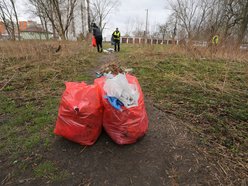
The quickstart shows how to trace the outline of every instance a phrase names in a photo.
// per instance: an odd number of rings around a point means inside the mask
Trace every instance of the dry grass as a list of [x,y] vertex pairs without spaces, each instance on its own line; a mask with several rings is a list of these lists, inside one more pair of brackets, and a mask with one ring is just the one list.
[[[88,81],[91,77],[90,70],[95,67],[95,54],[87,43],[73,42],[33,42],[1,42],[0,45],[0,134],[0,156],[2,167],[0,176],[5,174],[6,170],[12,177],[5,180],[6,184],[10,183],[23,172],[31,171],[37,173],[37,177],[45,177],[45,174],[51,175],[52,178],[63,179],[63,167],[53,167],[53,169],[46,165],[44,169],[43,163],[47,163],[41,158],[34,155],[38,150],[46,151],[54,140],[54,136],[52,135],[58,107],[61,94],[64,89],[64,81]],[[18,161],[9,169],[5,168],[14,163]],[[56,52],[60,44],[61,49]],[[35,166],[30,167],[31,163]]]
[[[135,48],[135,53],[139,53],[143,55],[150,56],[155,56],[160,57],[164,55],[166,56],[170,55],[177,56],[182,56],[198,60],[206,59],[217,60],[226,60],[231,61],[248,62],[248,50],[240,49],[234,49],[232,45],[226,46],[221,46],[213,47],[215,46],[204,47],[200,47],[185,45],[128,45],[131,47],[123,50],[125,50],[129,52],[134,48]],[[146,48],[146,51],[144,52],[143,48]],[[164,50],[166,47],[166,51]]]
[[205,58],[215,60],[226,60],[233,61],[248,62],[248,50],[235,49],[232,45],[227,45],[229,46],[210,46],[206,48],[202,47],[184,46],[180,46],[180,52],[183,52],[186,56],[190,57],[194,57],[196,59],[200,59]]
[[40,59],[49,58],[53,56],[56,52],[56,51],[60,45],[61,47],[61,51],[59,51],[59,55],[61,56],[65,56],[77,53],[77,52],[81,51],[84,45],[82,43],[78,42],[72,42],[44,41],[38,41],[40,42],[34,41],[24,41],[20,42],[14,41],[1,41],[0,44],[0,59],[14,58],[19,59]]
[[[14,77],[23,72],[25,72],[27,76],[25,80],[29,81],[31,77],[38,82],[42,81],[42,76],[45,74],[50,74],[54,76],[52,80],[56,79],[56,75],[64,70],[60,66],[60,60],[72,60],[74,59],[69,57],[73,56],[77,56],[85,50],[86,58],[88,55],[86,54],[92,52],[90,48],[87,47],[87,45],[79,42],[59,42],[55,41],[43,42],[30,41],[16,42],[6,41],[0,43],[0,67],[1,71],[0,82],[0,89],[2,90],[12,81]],[[69,63],[68,68],[72,66]],[[34,72],[35,74],[30,75]]]
[[203,149],[208,155],[210,162],[219,162],[216,169],[220,170],[220,174],[216,175],[220,180],[225,178],[222,183],[236,183],[248,176],[247,148],[248,136],[248,96],[248,51],[231,50],[230,48],[217,48],[215,52],[211,53],[211,49],[207,49],[181,46],[163,46],[153,45],[149,46],[133,45],[122,45],[122,52],[119,56],[123,65],[134,68],[134,73],[138,78],[147,97],[153,101],[154,105],[164,111],[175,115],[190,124],[186,126],[198,137],[200,144],[203,144]]

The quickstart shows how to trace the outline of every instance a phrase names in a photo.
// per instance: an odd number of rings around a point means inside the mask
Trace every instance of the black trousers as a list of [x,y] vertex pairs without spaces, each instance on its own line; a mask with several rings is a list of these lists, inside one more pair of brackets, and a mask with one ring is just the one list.
[[98,36],[94,38],[96,38],[96,40],[97,48],[98,52],[102,52],[102,39],[103,41],[102,36]]
[[[115,44],[115,51],[118,51],[116,50],[120,51],[120,40],[114,40]],[[117,50],[117,48],[118,48],[118,49]]]

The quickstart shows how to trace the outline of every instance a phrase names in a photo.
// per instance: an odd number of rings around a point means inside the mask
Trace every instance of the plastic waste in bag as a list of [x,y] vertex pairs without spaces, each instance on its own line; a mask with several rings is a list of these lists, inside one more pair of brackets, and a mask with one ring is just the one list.
[[[101,97],[104,109],[103,114],[103,126],[108,135],[118,144],[131,144],[136,142],[140,138],[145,135],[148,128],[148,119],[145,107],[144,98],[142,91],[137,79],[133,76],[126,74],[128,75],[119,76],[110,83],[109,79],[105,78],[107,77],[102,77],[95,80],[95,83],[98,87],[101,93]],[[113,107],[108,100],[109,99],[103,98],[107,95],[109,96],[111,95],[115,97],[121,97],[123,94],[123,97],[133,97],[132,103],[136,104],[128,108],[124,106],[122,108],[122,112]]]
[[103,88],[107,95],[107,96],[114,97],[121,101],[124,105],[124,106],[128,108],[139,105],[138,104],[139,94],[136,84],[129,84],[125,74],[119,74],[114,77],[110,79],[111,78],[106,79],[106,81]]
[[103,113],[100,99],[98,89],[95,85],[88,85],[83,82],[82,83],[70,82],[65,82],[66,88],[63,94],[60,104],[57,121],[56,122],[56,126],[54,132],[57,135],[62,136],[67,139],[83,145],[91,145],[95,143],[101,132],[102,126],[102,117]]
[[115,45],[114,37],[112,35],[111,40],[111,45]]
[[116,109],[121,111],[122,110],[121,107],[125,105],[121,102],[121,101],[114,97],[107,96],[104,98],[108,99],[109,103]]

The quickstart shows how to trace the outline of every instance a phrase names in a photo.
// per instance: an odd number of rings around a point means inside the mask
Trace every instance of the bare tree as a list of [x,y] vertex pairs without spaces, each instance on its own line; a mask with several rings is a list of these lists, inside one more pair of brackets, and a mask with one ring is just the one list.
[[34,15],[38,16],[40,19],[43,27],[46,31],[46,39],[48,39],[48,25],[51,25],[52,29],[52,31],[54,39],[56,38],[56,33],[55,24],[54,13],[54,9],[52,5],[51,7],[50,0],[43,0],[45,1],[39,0],[29,0],[29,2],[34,8],[34,12],[33,10]]
[[11,26],[10,21],[7,17],[9,15],[6,15],[5,8],[5,6],[4,1],[2,2],[0,2],[0,15],[2,22],[3,20],[4,26],[9,36],[11,37],[13,32],[14,32],[14,28]]
[[213,0],[202,0],[200,4],[199,5],[199,11],[197,13],[197,18],[196,18],[194,23],[192,24],[194,25],[193,29],[195,33],[195,35],[197,38],[201,38],[198,36],[203,35],[200,33],[204,30],[203,26],[208,16],[210,15],[211,11],[211,7],[213,6],[211,2]]
[[[0,16],[3,22],[7,32],[11,39],[14,40],[16,39],[15,34],[16,28],[17,26],[18,38],[20,39],[19,23],[18,22],[17,12],[16,11],[14,2],[11,0],[2,0],[0,3]],[[13,18],[14,16],[16,20],[14,22],[14,18]]]
[[240,23],[238,35],[238,39],[237,41],[238,45],[241,44],[244,38],[247,31],[248,25],[248,1],[246,0],[242,0],[242,1],[240,0],[239,3],[241,11],[239,12],[241,13],[240,16]]
[[226,41],[228,38],[228,37],[234,34],[234,30],[235,28],[238,24],[239,20],[238,15],[240,10],[239,10],[238,6],[239,6],[236,0],[224,0],[221,6],[223,10],[223,15],[221,19],[222,22],[225,22],[225,24],[221,25],[220,23],[220,28],[223,28],[224,32],[223,33],[223,37]]
[[15,19],[16,19],[16,25],[17,29],[18,39],[19,41],[21,39],[20,35],[20,31],[18,17],[16,9],[15,2],[14,0],[10,0],[10,2],[12,6],[13,11]]
[[80,6],[81,18],[82,30],[82,34],[84,38],[85,35],[85,21],[86,13],[85,0],[82,0]]
[[46,32],[46,37],[47,41],[49,39],[48,32],[48,26],[49,22],[48,24],[49,21],[45,13],[44,12],[40,3],[40,1],[36,0],[29,0],[29,4],[33,7],[30,7],[31,10],[34,15],[39,17],[40,20],[43,28]]
[[92,4],[91,2],[92,8],[92,20],[96,22],[99,26],[102,31],[105,27],[107,23],[107,19],[110,14],[117,6],[119,2],[119,0],[92,0]]
[[173,1],[170,2],[170,6],[171,6],[173,12],[178,19],[179,20],[179,24],[187,31],[188,39],[192,39],[193,26],[196,18],[198,16],[197,13],[199,9],[199,1],[195,0],[176,0],[175,2]]
[[88,25],[88,29],[89,33],[93,32],[91,30],[91,22],[90,9],[90,0],[86,0],[87,4],[87,11]]
[[180,27],[180,31],[185,30],[188,36],[188,39],[196,38],[197,39],[201,39],[208,38],[208,40],[216,34],[220,35],[222,43],[235,40],[238,46],[242,43],[247,33],[248,25],[248,0],[204,0],[200,1],[194,0],[171,0],[170,3],[172,11],[172,15],[178,19],[178,26]]
[[209,39],[215,34],[222,28],[223,28],[224,23],[223,20],[225,10],[224,12],[223,8],[223,1],[216,0],[212,0],[208,3],[212,6],[211,7],[208,14],[203,26],[204,27],[203,30],[205,36],[206,34]]
[[138,17],[137,16],[133,22],[134,24],[134,31],[131,33],[136,37],[144,37],[145,35],[144,24],[145,26],[143,19],[141,19]]
[[76,37],[76,33],[75,22],[75,18],[73,13],[72,19],[71,23],[72,21],[72,32],[74,39]]
[[125,35],[126,36],[130,36],[133,31],[134,27],[134,21],[130,16],[125,22],[125,30],[126,28],[124,36]]
[[222,42],[228,41],[230,39],[235,39],[237,44],[239,45],[242,41],[244,38],[247,29],[248,21],[248,1],[244,0],[211,0],[213,1],[209,4],[212,4],[211,9],[211,19],[208,19],[209,22],[212,22],[211,29],[211,33],[213,34],[217,32],[222,32],[222,38],[223,38]]
[[77,0],[31,0],[35,2],[34,6],[38,6],[37,9],[39,9],[40,14],[41,14],[49,20],[52,25],[53,31],[54,33],[56,29],[56,31],[59,35],[62,40],[64,40],[67,38],[67,34],[68,30],[73,18],[73,15]]
[[159,33],[163,36],[162,37],[163,42],[165,40],[165,36],[169,33],[169,27],[167,23],[163,24],[158,25],[159,29]]

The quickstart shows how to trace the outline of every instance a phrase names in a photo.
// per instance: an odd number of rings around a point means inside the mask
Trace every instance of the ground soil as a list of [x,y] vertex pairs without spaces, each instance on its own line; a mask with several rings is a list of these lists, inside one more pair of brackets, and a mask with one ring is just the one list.
[[52,151],[46,154],[44,158],[52,161],[56,161],[62,167],[67,167],[67,170],[73,175],[65,182],[60,183],[60,185],[99,185],[188,185],[210,185],[216,181],[212,179],[212,173],[204,156],[195,148],[197,144],[188,134],[186,129],[182,122],[154,108],[150,102],[147,102],[147,110],[149,117],[149,131],[142,139],[135,144],[131,145],[120,146],[113,143],[109,137],[104,132],[94,146],[84,148],[78,145],[58,137],[53,146]]

